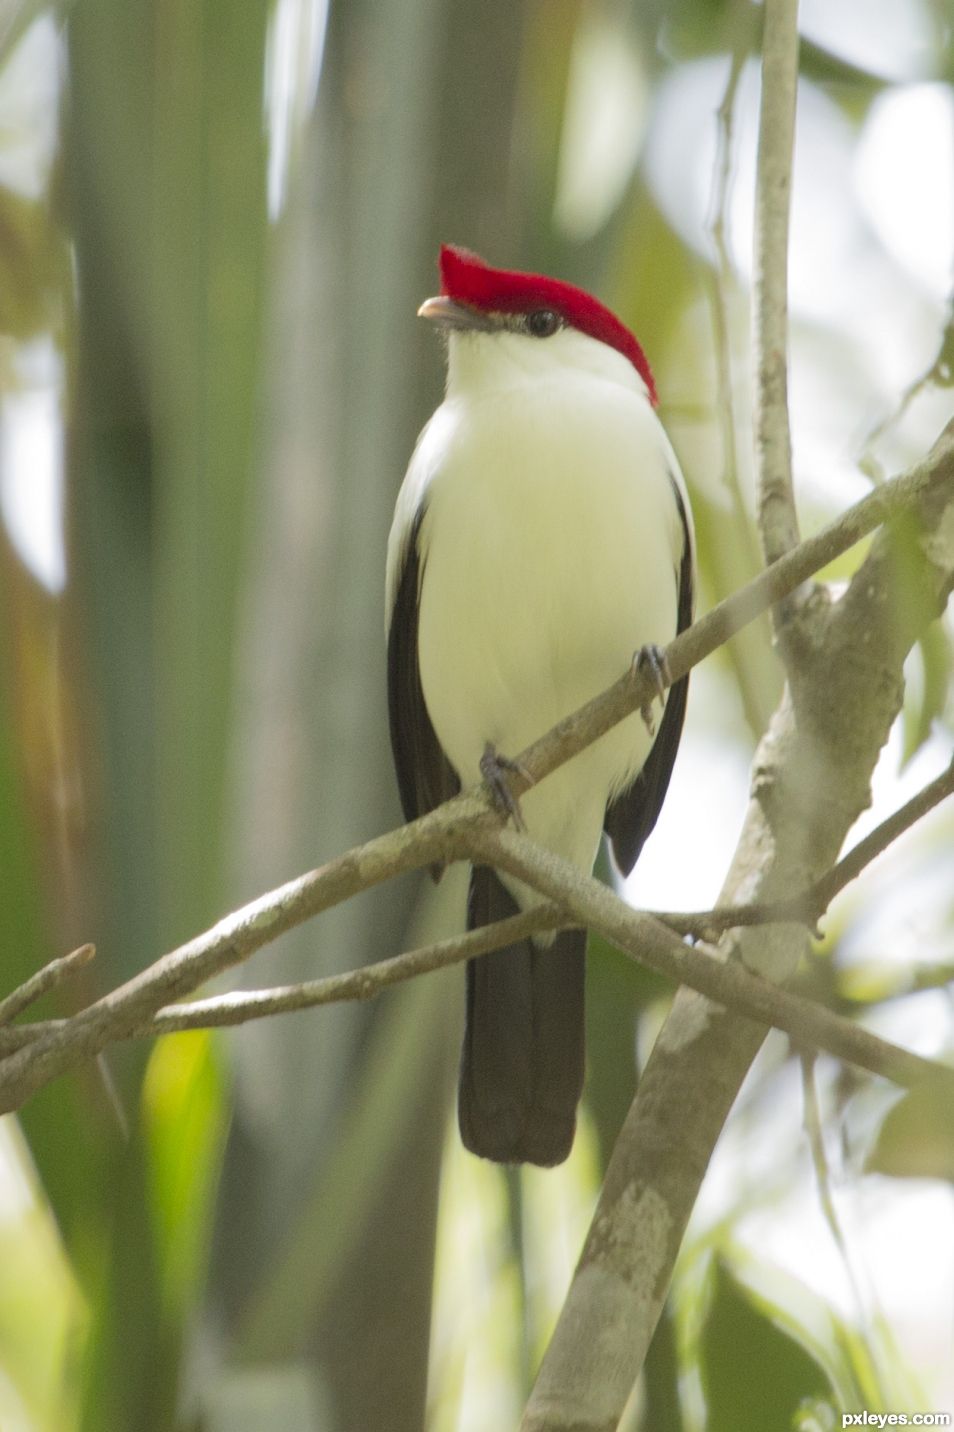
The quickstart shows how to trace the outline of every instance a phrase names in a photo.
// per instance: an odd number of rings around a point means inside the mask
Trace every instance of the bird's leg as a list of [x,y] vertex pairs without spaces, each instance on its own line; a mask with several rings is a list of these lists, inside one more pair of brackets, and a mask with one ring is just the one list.
[[[632,665],[634,673],[638,675],[648,668],[654,682],[655,693],[664,706],[667,688],[671,683],[671,678],[666,661],[664,652],[659,646],[650,643],[642,647],[634,654]],[[640,713],[650,736],[655,736],[655,728],[652,713],[652,697],[640,707]]]
[[479,764],[481,773],[490,790],[494,803],[501,814],[512,819],[518,830],[526,829],[518,801],[511,791],[507,777],[508,771],[517,774],[524,778],[528,783],[532,783],[532,776],[521,763],[498,753],[492,742],[487,742]]

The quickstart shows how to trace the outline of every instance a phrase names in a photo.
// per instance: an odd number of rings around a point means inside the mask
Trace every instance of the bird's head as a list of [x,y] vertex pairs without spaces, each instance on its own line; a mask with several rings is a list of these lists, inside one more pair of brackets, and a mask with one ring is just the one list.
[[[443,245],[440,252],[441,295],[425,300],[417,313],[450,334],[452,383],[455,366],[463,366],[470,376],[498,373],[538,377],[571,369],[640,383],[654,407],[657,399],[653,376],[640,344],[622,322],[594,297],[571,284],[550,277],[494,268],[472,253],[457,246]],[[466,339],[463,351],[456,340]]]

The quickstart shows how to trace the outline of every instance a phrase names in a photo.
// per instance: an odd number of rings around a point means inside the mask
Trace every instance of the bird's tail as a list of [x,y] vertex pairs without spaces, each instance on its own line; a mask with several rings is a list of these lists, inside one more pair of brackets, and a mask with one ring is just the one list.
[[[458,1108],[462,1141],[474,1154],[503,1163],[529,1162],[549,1167],[565,1160],[571,1148],[584,1073],[584,976],[585,930],[568,930],[539,948],[530,939],[468,962],[466,1024],[461,1064]],[[478,866],[472,871],[468,904],[468,928],[481,927],[517,913],[519,907],[492,869]]]

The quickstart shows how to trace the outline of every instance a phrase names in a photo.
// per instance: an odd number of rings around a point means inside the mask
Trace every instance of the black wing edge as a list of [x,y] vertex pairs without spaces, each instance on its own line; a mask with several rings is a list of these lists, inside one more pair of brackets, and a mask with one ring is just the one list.
[[[689,679],[688,674],[672,685],[661,724],[647,760],[630,787],[619,795],[607,808],[604,829],[611,843],[614,859],[621,872],[626,876],[631,872],[646,840],[654,828],[667,792],[683,728]],[[677,635],[693,622],[693,570],[692,547],[686,510],[677,483],[672,484],[684,532],[684,546],[678,581]]]
[[423,507],[415,519],[408,541],[388,631],[388,701],[391,744],[402,806],[406,820],[416,819],[459,792],[460,784],[440,745],[428,713],[421,684],[418,655],[418,615],[421,566],[418,539],[424,512]]

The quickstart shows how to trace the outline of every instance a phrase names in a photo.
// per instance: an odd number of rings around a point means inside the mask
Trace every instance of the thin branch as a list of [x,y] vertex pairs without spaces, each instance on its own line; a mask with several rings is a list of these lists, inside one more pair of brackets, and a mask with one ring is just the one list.
[[862,839],[830,871],[803,893],[785,900],[739,905],[717,906],[710,911],[688,912],[651,912],[656,919],[679,935],[703,938],[729,929],[773,923],[801,923],[813,928],[829,907],[833,899],[902,834],[954,792],[954,759],[948,768]]
[[720,1004],[757,1021],[786,1031],[800,1046],[821,1049],[910,1089],[930,1078],[954,1096],[954,1067],[935,1063],[894,1045],[805,998],[790,993],[737,963],[722,961],[708,948],[687,946],[658,921],[627,906],[607,886],[512,829],[484,830],[476,839],[480,859],[520,879],[551,899],[560,899],[586,927],[597,931],[636,961],[677,984],[684,984]]
[[496,818],[477,788],[412,823],[373,840],[249,903],[190,941],[167,954],[86,1009],[0,1061],[0,1114],[16,1108],[30,1095],[73,1064],[98,1053],[109,1044],[124,1039],[151,1018],[159,1008],[188,994],[315,914],[400,873],[463,855],[462,833]]
[[[926,458],[907,473],[879,487],[829,525],[774,562],[750,582],[717,605],[665,648],[665,662],[673,683],[743,628],[880,525],[903,513],[912,501],[930,490],[954,483],[954,421],[950,422]],[[608,690],[571,715],[517,756],[517,761],[531,780],[516,772],[509,777],[510,789],[517,796],[657,695],[653,679],[646,670],[633,668]]]
[[[316,914],[395,875],[428,865],[468,857],[479,834],[500,823],[484,787],[475,787],[418,820],[365,844],[257,899],[167,955],[66,1022],[0,1061],[0,1114],[17,1107],[35,1091],[73,1065],[147,1024],[160,1007],[185,997],[211,979]],[[916,497],[954,480],[954,426],[952,422],[924,462],[876,490],[824,530],[789,553],[671,643],[665,656],[674,681],[746,624],[880,524],[905,510]],[[633,669],[615,685],[536,742],[518,758],[536,782],[656,695],[651,675]],[[512,777],[515,794],[527,788],[524,776]]]
[[861,455],[858,461],[859,468],[874,481],[881,482],[884,476],[880,462],[875,455],[874,449],[886,432],[899,424],[916,398],[931,385],[950,386],[954,369],[954,296],[949,300],[944,324],[935,355],[929,364],[911,380],[892,409],[885,413],[870,430],[861,445]]
[[21,985],[0,1001],[0,1026],[6,1025],[50,990],[72,976],[80,969],[86,966],[95,956],[95,946],[87,943],[67,955],[54,959],[31,976]]
[[[567,927],[569,912],[555,903],[536,907],[483,928],[351,971],[288,986],[227,994],[161,1008],[150,1021],[131,1031],[128,1037],[143,1037],[190,1029],[235,1025],[259,1018],[337,1002],[368,999],[391,985],[484,954],[538,933]],[[677,935],[702,939],[730,928],[775,923],[815,923],[836,895],[903,833],[954,791],[954,760],[949,768],[875,829],[810,890],[789,900],[750,905],[721,906],[699,913],[632,911],[636,915],[658,922]],[[0,1032],[0,1057],[37,1039],[64,1027],[67,1020],[40,1022]],[[673,965],[657,972],[701,989]],[[712,993],[709,965],[700,963],[705,992]],[[789,1026],[773,1016],[771,1023],[786,1030]],[[724,991],[723,1003],[738,1003]],[[744,1005],[737,1006],[744,1012],[753,1012]]]
[[[358,970],[285,987],[228,994],[160,1010],[151,1020],[128,1032],[126,1037],[152,1036],[185,1030],[236,1025],[254,1019],[337,1002],[370,999],[389,986],[497,949],[541,931],[568,927],[575,917],[600,932],[631,958],[678,984],[684,984],[730,1008],[787,1032],[801,1046],[813,1046],[909,1088],[929,1078],[937,1079],[954,1095],[954,1070],[915,1055],[872,1034],[810,1000],[789,993],[736,964],[721,962],[710,949],[687,947],[653,916],[627,907],[613,891],[515,831],[487,832],[480,839],[479,857],[505,869],[536,889],[563,892],[560,900],[485,927]],[[0,1033],[2,1042],[12,1036],[19,1042],[68,1028],[70,1021],[53,1021]]]
[[787,390],[788,301],[787,292],[787,261],[798,66],[797,0],[767,0],[763,7],[762,81],[756,187],[753,304],[753,342],[755,373],[755,439],[759,524],[766,561],[772,562],[797,545],[798,529],[794,495]]
[[[694,940],[710,940],[729,930],[776,924],[798,924],[806,927],[815,937],[817,924],[812,891],[785,901],[727,905],[718,905],[707,911],[653,911],[647,912],[676,935]],[[4,1047],[0,1035],[0,1051]]]
[[[555,904],[539,906],[488,926],[350,971],[285,987],[227,994],[161,1008],[150,1020],[130,1031],[127,1037],[143,1037],[181,1030],[240,1024],[256,1018],[338,1002],[370,998],[393,984],[503,947],[537,933],[567,927],[568,911]],[[789,900],[747,905],[717,906],[707,911],[689,912],[633,911],[681,936],[702,940],[732,928],[778,923],[816,924],[834,897],[902,834],[954,792],[954,760],[949,767],[865,837],[830,872],[806,892]],[[0,1004],[0,1026],[11,1001],[28,996],[7,1016],[11,1018],[65,973],[92,959],[93,947],[88,945],[46,967]],[[68,1020],[47,1020],[0,1031],[0,1058],[68,1025]],[[693,981],[672,970],[659,972],[691,985]]]
[[812,896],[817,900],[819,912],[827,908],[836,894],[857,877],[860,872],[895,841],[902,834],[942,801],[954,793],[954,759],[948,768],[881,823],[855,846],[825,875],[813,887]]
[[[758,536],[742,486],[733,351],[733,316],[738,296],[738,283],[732,256],[728,221],[732,186],[735,178],[734,135],[739,87],[761,22],[761,12],[744,0],[735,0],[726,13],[726,30],[732,39],[725,89],[716,112],[716,154],[706,227],[710,235],[714,254],[713,266],[705,271],[711,316],[716,393],[715,416],[722,438],[720,484],[728,495],[729,510],[720,514],[720,522],[733,533],[729,541],[711,541],[707,554],[716,588],[733,591],[740,581],[763,566]],[[756,737],[764,730],[774,705],[777,673],[768,623],[759,623],[741,640],[732,642],[725,651],[735,674],[747,721]]]
[[257,991],[237,992],[159,1010],[150,1024],[135,1032],[137,1036],[161,1034],[186,1029],[236,1025],[258,1018],[344,1001],[365,1000],[376,996],[384,989],[426,973],[451,966],[504,947],[538,933],[566,928],[572,921],[561,906],[552,904],[526,911],[477,930],[471,931],[359,969],[290,986]]
[[717,111],[717,154],[708,228],[712,238],[716,261],[712,284],[713,294],[712,302],[717,381],[717,411],[721,421],[724,450],[722,479],[731,494],[734,514],[744,533],[750,531],[739,479],[733,382],[729,298],[735,275],[728,244],[726,219],[732,174],[732,153],[736,98],[749,49],[748,35],[740,35],[731,55],[725,91]]
[[[254,1019],[338,1002],[368,999],[391,985],[496,950],[533,934],[567,927],[567,912],[556,904],[540,906],[483,928],[351,971],[289,986],[227,994],[161,1008],[150,1020],[129,1031],[127,1038],[149,1037],[181,1030],[237,1025]],[[838,893],[905,831],[954,791],[954,760],[949,768],[877,827],[808,892],[786,901],[717,907],[702,912],[632,912],[660,923],[677,935],[703,939],[731,928],[774,923],[815,923]],[[40,1038],[63,1029],[69,1021],[49,1020],[0,1031],[0,1058]],[[87,946],[53,963],[0,1005],[0,1025],[9,1002],[45,977],[57,968],[73,968],[91,958],[92,946]],[[659,972],[700,989],[673,966]],[[704,962],[698,967],[707,982],[710,970]],[[779,1028],[789,1028],[774,1015],[771,1022]],[[702,992],[712,992],[708,982]]]
[[[557,904],[547,904],[499,921],[491,925],[350,971],[286,986],[249,991],[234,991],[218,996],[162,1007],[148,1022],[129,1032],[129,1038],[149,1037],[188,1030],[233,1026],[263,1017],[298,1011],[332,1003],[370,999],[389,987],[434,970],[446,968],[540,933],[567,928],[567,913]],[[66,1021],[49,1021],[42,1025],[28,1025],[16,1030],[0,1031],[0,1053],[29,1043],[31,1038],[63,1025]],[[9,1036],[17,1038],[6,1045]]]
[[[607,1167],[596,1212],[521,1426],[521,1432],[615,1428],[647,1352],[701,1181],[731,1106],[764,1038],[765,1026],[689,991],[681,988],[656,1040]],[[897,534],[882,532],[837,602],[813,603],[823,614],[797,668],[798,690],[784,697],[756,754],[754,792],[724,886],[726,903],[776,897],[818,879],[836,860],[841,845],[870,796],[871,773],[901,703],[903,659],[926,625],[942,608],[954,584],[953,491],[949,486],[921,496],[912,505],[910,521],[921,533],[918,565],[899,563]],[[781,977],[792,972],[805,947],[804,933],[790,925],[724,936],[723,951]],[[948,446],[954,426],[949,426],[940,446]]]

